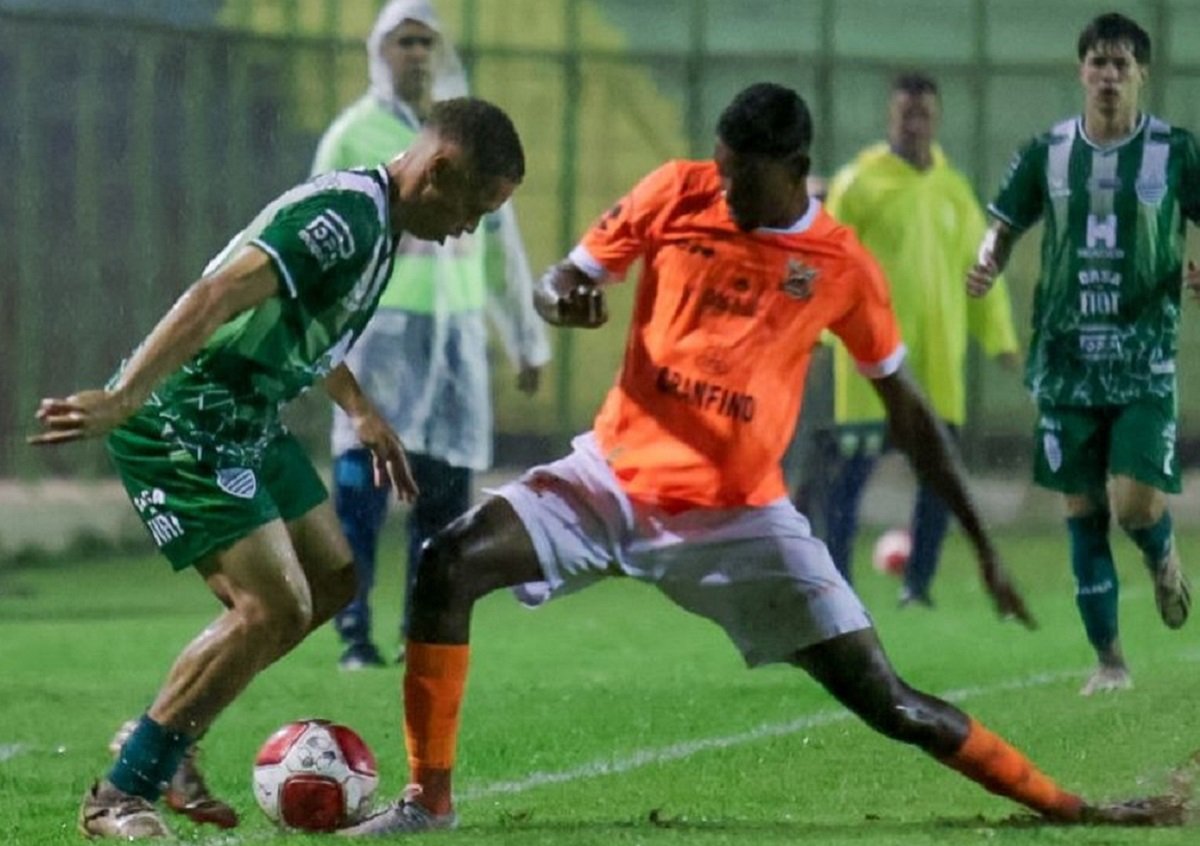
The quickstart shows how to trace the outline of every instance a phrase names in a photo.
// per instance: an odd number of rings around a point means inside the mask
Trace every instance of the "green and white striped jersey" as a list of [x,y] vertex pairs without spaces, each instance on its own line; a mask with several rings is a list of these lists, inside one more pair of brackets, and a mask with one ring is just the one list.
[[257,467],[263,446],[279,431],[278,409],[332,371],[359,336],[375,310],[390,273],[397,242],[389,227],[388,178],[384,168],[328,172],[288,191],[269,204],[204,268],[207,276],[228,262],[247,244],[266,252],[282,280],[280,293],[220,326],[198,354],[158,389],[141,412],[161,420],[163,434],[200,460],[220,467]]
[[1021,233],[1042,218],[1041,272],[1035,293],[1026,383],[1038,401],[1071,406],[1121,405],[1143,396],[1173,396],[1186,220],[1200,221],[1200,154],[1193,134],[1144,114],[1128,139],[1102,147],[1085,135],[1081,116],[1065,120],[1024,146],[1016,155],[989,212]]

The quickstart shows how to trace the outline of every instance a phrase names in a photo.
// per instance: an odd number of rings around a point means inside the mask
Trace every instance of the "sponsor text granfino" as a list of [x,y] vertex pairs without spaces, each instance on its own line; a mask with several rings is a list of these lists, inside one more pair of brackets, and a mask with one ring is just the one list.
[[756,409],[756,400],[753,395],[735,391],[717,382],[699,379],[664,366],[658,369],[656,381],[658,391],[698,409],[745,422],[752,422]]

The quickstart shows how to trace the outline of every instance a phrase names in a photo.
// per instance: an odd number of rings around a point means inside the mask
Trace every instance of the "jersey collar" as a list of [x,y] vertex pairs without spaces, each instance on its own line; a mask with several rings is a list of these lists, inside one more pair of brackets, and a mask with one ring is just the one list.
[[754,231],[771,234],[781,234],[785,235],[798,234],[805,232],[811,227],[819,211],[821,204],[816,198],[810,197],[808,208],[802,216],[789,226],[784,228],[766,227],[759,227]]
[[1085,131],[1084,115],[1080,114],[1076,119],[1078,135],[1084,142],[1097,151],[1106,152],[1118,149],[1132,141],[1142,132],[1148,122],[1148,117],[1145,112],[1141,112],[1133,129],[1127,136],[1106,144],[1101,144],[1092,140]]

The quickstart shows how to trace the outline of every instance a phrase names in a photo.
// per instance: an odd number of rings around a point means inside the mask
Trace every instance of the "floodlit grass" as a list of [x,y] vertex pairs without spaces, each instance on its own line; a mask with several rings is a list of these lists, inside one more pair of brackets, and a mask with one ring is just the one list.
[[[429,843],[494,844],[1017,844],[1196,843],[1200,831],[1075,829],[1030,825],[1012,804],[992,796],[920,754],[871,734],[798,671],[782,667],[749,672],[719,630],[676,609],[652,588],[616,580],[532,613],[503,596],[491,597],[478,608],[458,775],[460,830],[426,837]],[[1133,691],[1089,700],[1075,694],[1091,661],[1073,606],[1064,535],[1009,534],[1000,541],[1042,624],[1034,633],[994,619],[960,538],[949,540],[933,611],[895,608],[896,582],[871,571],[860,554],[859,585],[900,673],[921,689],[960,696],[963,707],[1015,742],[1065,785],[1096,798],[1122,797],[1165,788],[1170,770],[1200,746],[1200,653],[1192,627],[1169,633],[1156,618],[1148,580],[1131,546],[1120,540],[1123,638],[1137,686]],[[164,561],[147,558],[58,561],[25,571],[0,571],[0,844],[79,844],[74,815],[85,786],[107,766],[106,743],[119,722],[146,707],[175,653],[216,613],[217,605],[194,574],[172,575]],[[204,746],[205,769],[214,788],[237,806],[245,821],[231,838],[172,819],[182,841],[229,845],[312,841],[278,834],[257,810],[250,789],[250,763],[258,744],[280,723],[303,716],[323,716],[352,725],[373,745],[381,764],[381,798],[399,793],[405,782],[397,668],[339,673],[335,637],[326,629],[263,675],[219,721]],[[376,626],[381,648],[390,653],[400,600],[398,576],[392,571],[380,586]],[[1181,539],[1185,561],[1196,562],[1200,548],[1188,537]],[[382,560],[399,562],[401,545],[393,535]]]

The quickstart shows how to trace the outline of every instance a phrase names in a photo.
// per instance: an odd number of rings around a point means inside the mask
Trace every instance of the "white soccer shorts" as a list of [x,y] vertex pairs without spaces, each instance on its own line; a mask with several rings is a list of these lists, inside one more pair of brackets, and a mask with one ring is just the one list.
[[701,508],[675,513],[629,500],[601,455],[591,433],[575,438],[570,456],[533,469],[490,493],[504,498],[514,508],[532,539],[546,580],[515,588],[517,596],[529,606],[582,589],[605,577],[624,575],[655,585],[678,606],[721,625],[750,666],[790,660],[798,650],[842,634],[872,627],[870,616],[855,593],[837,571],[823,543],[812,536],[808,521],[784,498],[762,507]]

